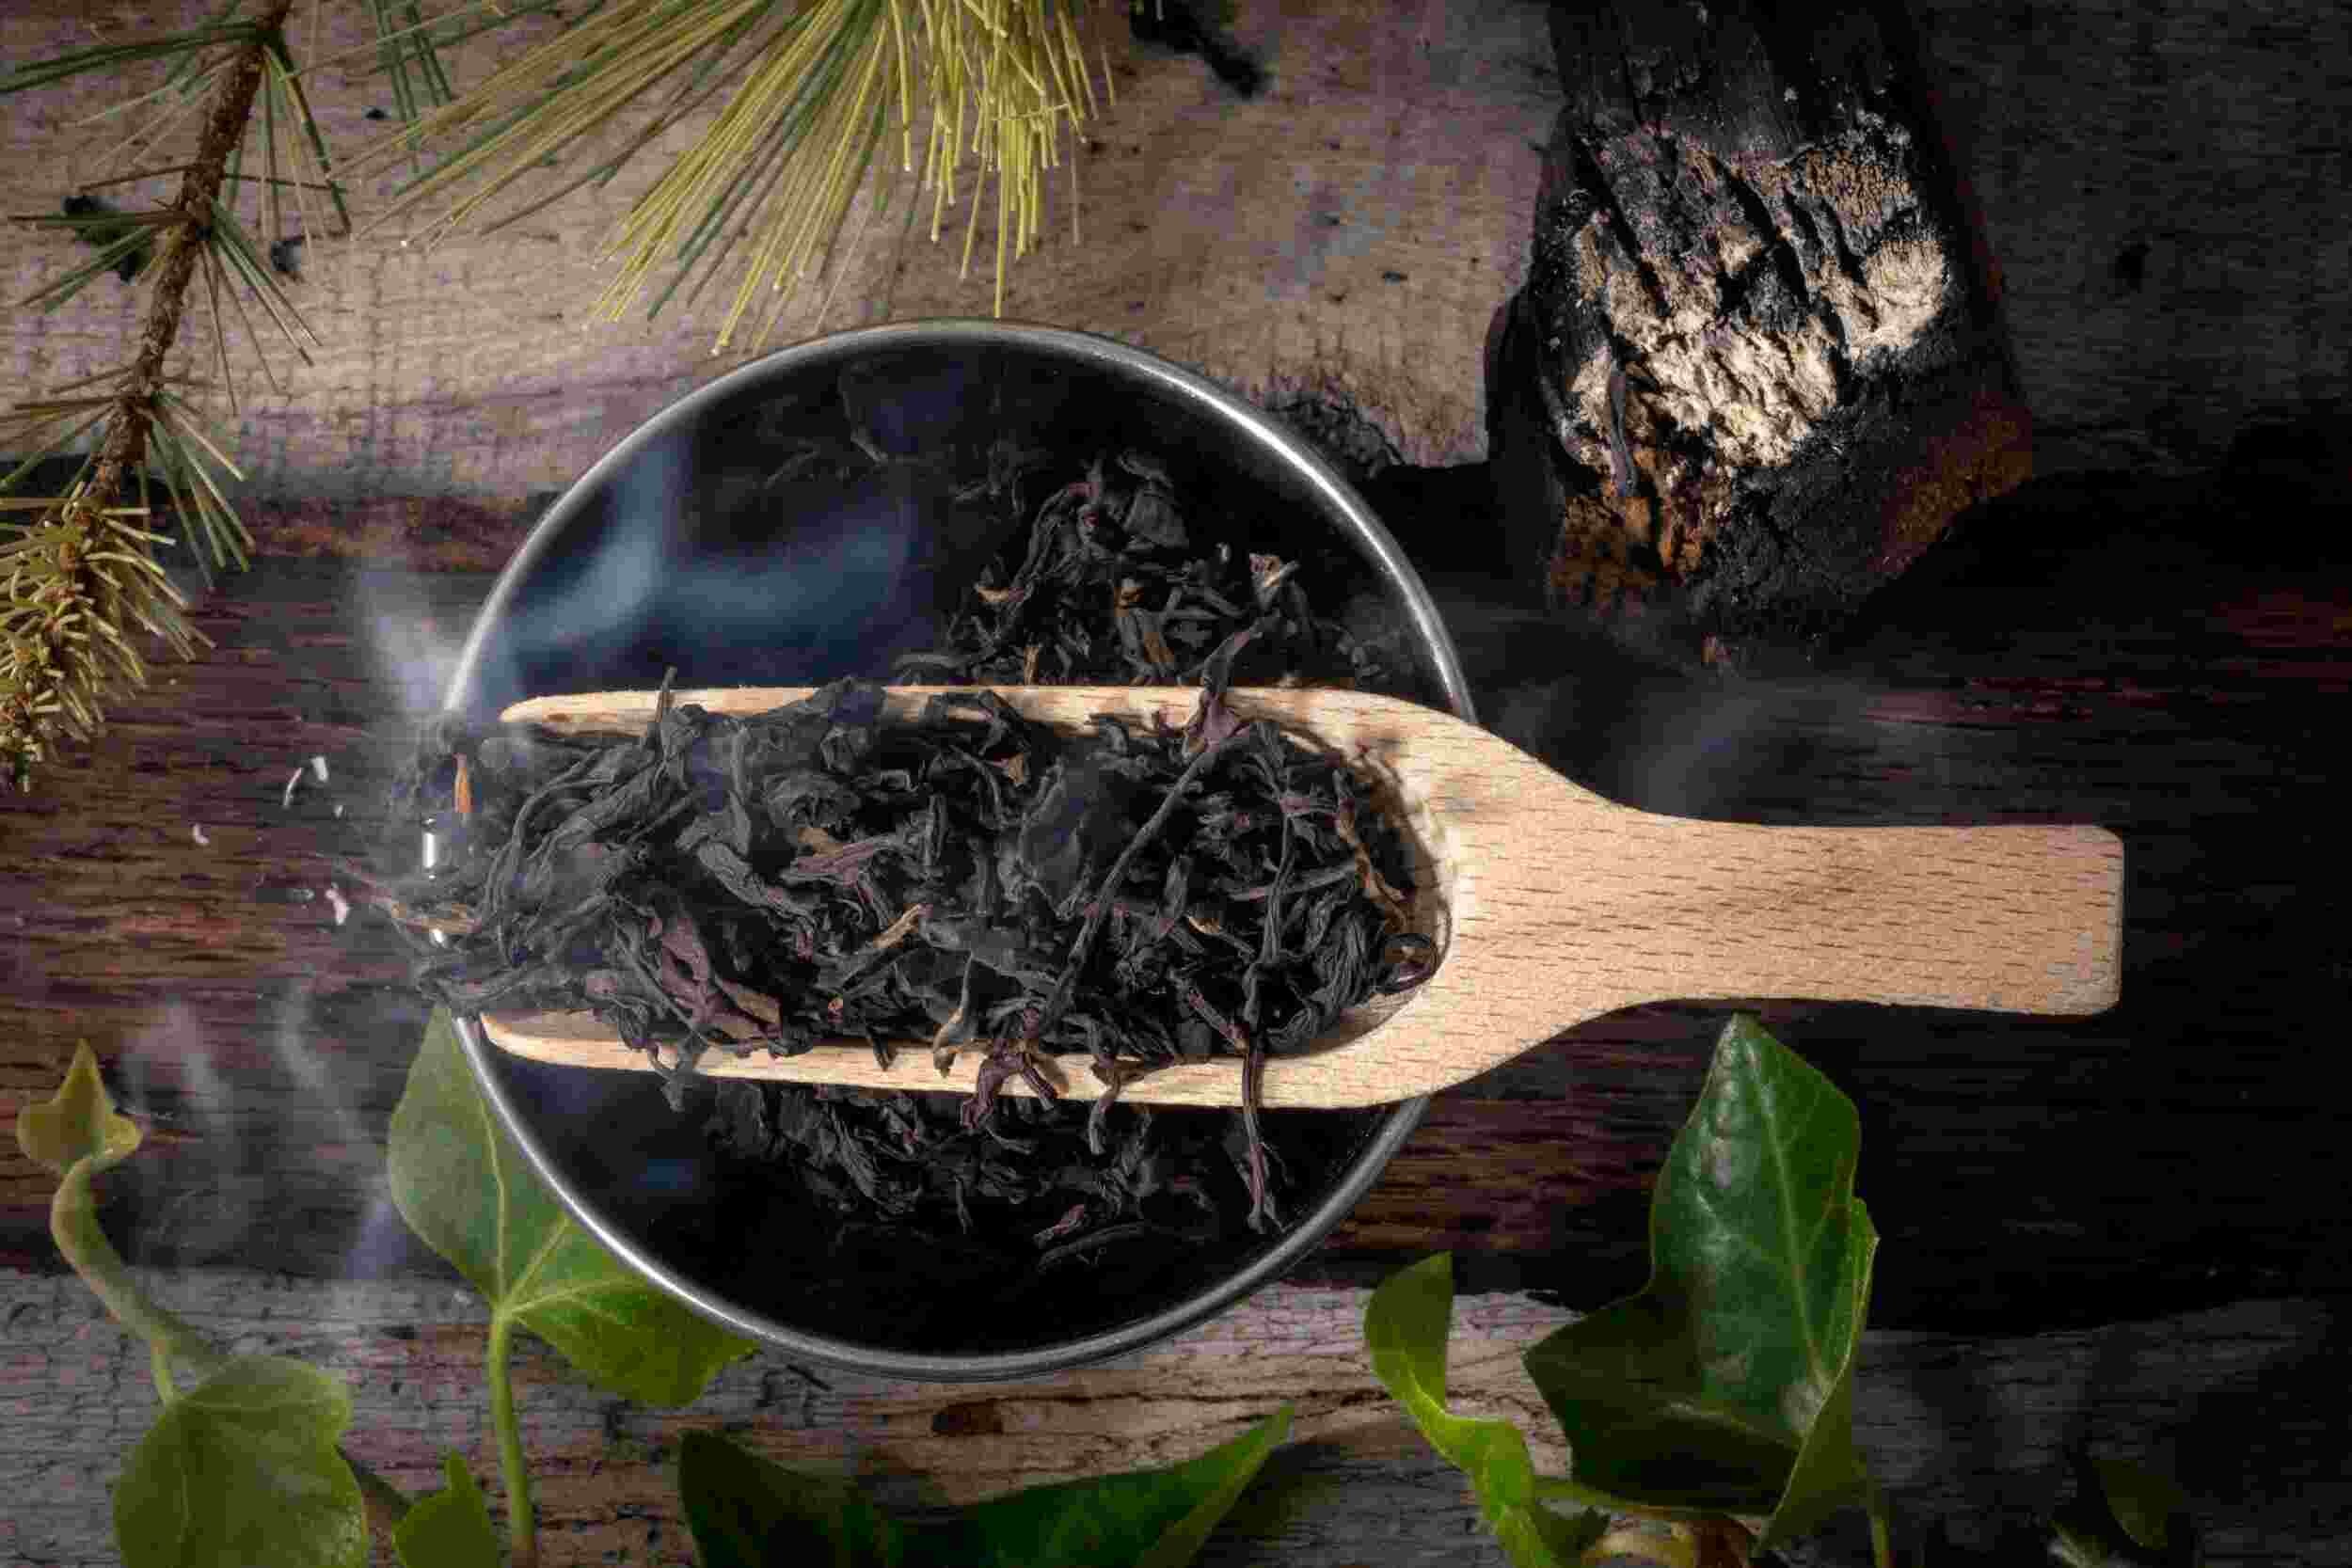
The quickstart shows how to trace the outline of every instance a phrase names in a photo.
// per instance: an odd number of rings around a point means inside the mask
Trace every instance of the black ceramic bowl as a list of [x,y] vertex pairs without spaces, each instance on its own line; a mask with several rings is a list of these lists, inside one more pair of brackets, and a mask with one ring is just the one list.
[[[1319,614],[1343,614],[1388,647],[1397,693],[1471,715],[1466,679],[1433,602],[1394,540],[1336,473],[1279,422],[1193,374],[1120,342],[1057,329],[977,321],[932,321],[846,332],[772,354],[682,398],[629,435],[562,496],[501,575],[469,638],[446,698],[451,710],[485,717],[523,696],[656,686],[674,668],[679,686],[808,685],[845,675],[885,676],[895,656],[934,644],[942,612],[1006,540],[976,531],[951,499],[1007,440],[1052,453],[1067,473],[1104,452],[1143,450],[1165,463],[1195,533],[1298,560]],[[962,1381],[1022,1377],[1095,1361],[1161,1339],[1236,1302],[1298,1262],[1355,1205],[1422,1117],[1422,1100],[1370,1111],[1269,1113],[1266,1134],[1287,1177],[1289,1226],[1277,1235],[1236,1229],[1216,1243],[1106,1249],[1078,1267],[1045,1269],[874,1227],[850,1229],[781,1196],[772,1178],[720,1157],[708,1144],[708,1103],[674,1114],[651,1073],[549,1068],[505,1056],[468,1022],[460,1031],[469,1061],[496,1113],[571,1213],[629,1266],[706,1316],[799,1357],[889,1376]],[[816,431],[898,459],[893,483],[803,483],[790,472],[794,441]]]

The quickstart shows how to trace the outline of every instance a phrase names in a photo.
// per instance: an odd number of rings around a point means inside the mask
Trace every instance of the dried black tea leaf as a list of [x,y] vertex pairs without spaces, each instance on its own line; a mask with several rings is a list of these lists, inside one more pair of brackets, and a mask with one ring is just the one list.
[[[1352,1006],[1427,977],[1433,949],[1406,927],[1411,888],[1403,843],[1349,768],[1225,703],[1234,684],[1387,678],[1383,655],[1311,610],[1295,562],[1218,547],[1193,554],[1196,532],[1160,465],[1131,451],[1104,457],[1047,497],[1025,532],[961,595],[938,648],[899,661],[899,678],[930,684],[1199,684],[1201,695],[1188,724],[1147,727],[1104,716],[1076,735],[1032,722],[987,690],[933,695],[911,722],[883,721],[882,686],[839,680],[800,703],[747,718],[713,714],[663,694],[644,733],[617,738],[446,722],[425,740],[408,794],[439,828],[439,864],[378,891],[374,901],[416,939],[420,989],[453,1010],[591,1010],[653,1062],[677,1107],[709,1056],[793,1055],[824,1039],[922,1043],[942,1069],[962,1051],[981,1057],[971,1096],[719,1082],[707,1095],[711,1142],[727,1159],[766,1164],[787,1189],[851,1224],[941,1228],[1027,1251],[1038,1268],[1094,1265],[1110,1248],[1217,1233],[1216,1167],[1245,1192],[1249,1228],[1279,1227],[1282,1170],[1263,1132],[1258,1102],[1265,1057],[1305,1049]],[[1243,1059],[1246,1105],[1238,1117],[1159,1115],[1118,1103],[1126,1083],[1222,1054]],[[1105,1085],[1086,1109],[1056,1103],[1047,1059]]]
[[1244,629],[1254,632],[1248,651],[1232,669],[1234,685],[1397,684],[1391,653],[1312,610],[1292,561],[1239,552],[1225,543],[1193,553],[1193,533],[1167,471],[1145,454],[1130,452],[1100,459],[1048,498],[1033,519],[1015,565],[990,562],[950,620],[942,647],[898,659],[898,678],[916,683],[1192,685],[1201,680],[1208,657]]
[[[580,740],[486,733],[462,751],[470,805],[458,855],[400,897],[412,924],[445,933],[418,967],[418,983],[434,1001],[467,1012],[497,1007],[593,1010],[675,1082],[707,1053],[795,1055],[823,1039],[928,1040],[939,1054],[971,1048],[985,1057],[962,1124],[983,1129],[1014,1077],[1054,1099],[1041,1056],[1084,1056],[1111,1101],[1136,1071],[1182,1067],[1181,1022],[1206,1022],[1208,1051],[1245,1058],[1251,1126],[1264,1055],[1300,1050],[1395,979],[1405,857],[1349,770],[1263,721],[1241,722],[1224,704],[1232,661],[1253,636],[1245,629],[1203,663],[1208,679],[1190,724],[1142,729],[1104,716],[1088,735],[1065,736],[1025,719],[989,690],[933,695],[911,723],[883,722],[880,686],[843,680],[797,704],[741,719],[663,699],[644,736]],[[1254,1129],[1247,1160],[1254,1212],[1263,1217],[1267,1179]],[[880,1203],[872,1180],[852,1171],[857,1191]]]

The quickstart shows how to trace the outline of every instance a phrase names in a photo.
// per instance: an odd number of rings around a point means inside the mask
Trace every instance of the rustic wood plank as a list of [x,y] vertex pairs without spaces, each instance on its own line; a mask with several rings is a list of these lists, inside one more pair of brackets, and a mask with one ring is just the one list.
[[[1864,1115],[1863,1186],[1889,1240],[1878,1321],[1893,1327],[2026,1331],[2352,1282],[2352,1254],[2330,1203],[2338,1128],[2311,1082],[2310,1027],[2340,1006],[2352,894],[2311,869],[2344,858],[2332,745],[2352,661],[2340,530],[2268,534],[2244,521],[2324,499],[2324,475],[2231,471],[2201,483],[2040,483],[1930,559],[1833,668],[1809,679],[1723,685],[1652,671],[1457,572],[1439,578],[1491,721],[1599,792],[1657,811],[1756,821],[1901,822],[2088,819],[2124,833],[2128,858],[2123,1006],[2078,1022],[1770,1004],[1764,1017],[1856,1097]],[[338,930],[322,902],[280,902],[358,845],[325,790],[281,791],[303,758],[330,754],[336,795],[355,802],[385,773],[484,582],[272,559],[207,603],[204,623],[222,644],[39,794],[0,802],[0,1112],[49,1088],[74,1037],[90,1037],[126,1099],[158,1129],[157,1147],[110,1182],[111,1215],[137,1258],[189,1266],[239,1261],[262,1243],[289,1269],[328,1275],[421,1266],[400,1230],[369,1225],[382,1131],[422,1021],[387,935],[362,919]],[[1640,1283],[1646,1182],[1694,1095],[1723,1009],[1662,1005],[1599,1019],[1448,1097],[1304,1277],[1363,1284],[1428,1247],[1454,1247],[1475,1289],[1540,1291],[1582,1307]],[[46,1268],[45,1180],[0,1137],[0,1263]],[[1416,549],[1435,552],[1444,530],[1398,515]]]
[[[2127,841],[2125,979],[2119,1009],[2079,1023],[1771,1007],[1766,1015],[1858,1099],[1864,1114],[1864,1187],[1891,1227],[1881,1321],[1916,1326],[2027,1327],[2019,1313],[2127,1310],[2106,1282],[2129,1274],[2178,1306],[2316,1278],[2348,1255],[2339,1232],[2293,1196],[2333,1141],[2332,1117],[2310,1098],[2309,1022],[2341,1006],[2347,895],[2311,868],[2344,859],[2347,832],[2330,794],[2332,712],[2352,682],[2352,620],[2336,523],[2280,531],[2258,521],[2275,515],[2342,516],[2324,452],[2290,483],[2280,462],[2233,468],[2197,482],[2044,481],[1991,509],[1874,606],[1870,623],[1813,677],[1716,687],[1650,673],[1568,629],[1546,633],[1493,597],[1448,608],[1468,641],[1488,719],[1600,792],[1657,810],[1753,820],[2090,820]],[[1672,1010],[1555,1042],[1556,1070],[1532,1057],[1465,1093],[1489,1093],[1516,1075],[1552,1070],[1561,1103],[1521,1103],[1487,1129],[1499,1148],[1538,1147],[1548,1126],[1575,1136],[1672,1082],[1603,1066],[1609,1040],[1667,1050]],[[1582,1291],[1598,1208],[1551,1210],[1531,1196],[1491,1210],[1496,1285]],[[1546,1230],[1580,1264],[1533,1275],[1518,1261]],[[2184,1200],[2216,1223],[2173,1230]],[[1705,1032],[1693,1015],[1677,1049],[1692,1051]]]
[[2346,265],[2345,162],[2352,150],[2352,83],[2338,66],[2352,51],[2352,14],[2315,0],[2197,1],[2152,7],[2113,0],[2061,6],[1936,0],[1911,8],[1938,74],[1939,112],[1980,210],[2002,282],[2002,309],[2035,426],[2035,470],[2043,476],[2096,467],[2181,473],[2214,466],[2249,425],[2340,418],[2352,380],[2343,350],[2352,311],[2352,265]]
[[[1077,157],[1082,245],[1069,243],[1069,203],[1058,187],[1042,247],[1009,276],[1006,313],[1136,341],[1274,404],[1338,404],[1406,462],[1465,462],[1483,451],[1481,362],[1489,320],[1522,274],[1540,142],[1555,103],[1542,9],[1508,0],[1386,7],[1357,0],[1338,6],[1241,8],[1233,40],[1266,71],[1263,90],[1244,102],[1196,61],[1127,45],[1121,5],[1100,8],[1118,94]],[[747,354],[709,354],[728,292],[715,287],[698,309],[609,327],[582,325],[601,284],[595,246],[658,170],[651,164],[498,236],[405,251],[380,233],[349,249],[310,245],[298,301],[326,341],[280,397],[253,387],[237,436],[255,486],[266,495],[498,494],[565,483],[642,418]],[[846,273],[806,292],[775,341],[884,319],[989,313],[988,265],[959,280],[963,208],[949,238],[931,245],[904,194],[885,218],[863,202],[845,224]],[[50,89],[0,122],[0,212],[51,212],[107,142],[102,133],[62,129],[106,101],[81,87]],[[134,293],[103,279],[89,300],[54,318],[14,314],[0,323],[0,383],[66,382],[122,358]],[[312,94],[331,146],[356,150],[387,130],[361,116],[386,98],[364,55],[325,71]],[[38,0],[0,15],[0,58],[87,40],[85,7]],[[59,238],[13,227],[0,231],[0,298],[21,298],[74,254]],[[462,83],[546,29],[536,22],[473,41],[453,55]],[[326,7],[320,58],[366,40],[362,8]],[[356,212],[379,210],[390,174],[358,191]],[[977,253],[993,254],[993,218],[983,218]]]
[[[1295,1434],[1200,1560],[1205,1564],[1502,1563],[1459,1476],[1430,1454],[1373,1378],[1359,1341],[1363,1291],[1276,1286],[1229,1316],[1120,1363],[1033,1382],[982,1386],[909,1385],[796,1367],[769,1354],[728,1368],[691,1411],[654,1412],[596,1393],[527,1337],[517,1348],[518,1394],[550,1560],[688,1564],[691,1549],[675,1498],[675,1446],[685,1431],[717,1429],[784,1464],[861,1477],[894,1509],[959,1504],[1028,1484],[1172,1461],[1197,1453],[1290,1401]],[[2287,1299],[2030,1338],[1979,1339],[1870,1331],[1861,1345],[1855,1411],[1857,1441],[1908,1519],[1943,1524],[1962,1563],[2036,1560],[2035,1519],[2059,1497],[2066,1449],[2075,1443],[2173,1470],[2195,1497],[2215,1567],[2325,1560],[2352,1505],[2352,1433],[2339,1394],[2352,1365],[2342,1302]],[[235,1270],[185,1272],[155,1283],[175,1309],[238,1349],[298,1355],[333,1370],[353,1387],[353,1452],[406,1490],[437,1486],[437,1454],[453,1447],[495,1493],[496,1468],[480,1376],[484,1316],[479,1300],[447,1280],[313,1281]],[[73,1280],[0,1276],[8,1341],[0,1354],[0,1407],[17,1413],[0,1469],[12,1507],[0,1527],[0,1556],[56,1568],[113,1563],[106,1493],[154,1406],[143,1359]],[[1518,1420],[1542,1466],[1557,1469],[1565,1454],[1518,1355],[1569,1315],[1522,1295],[1492,1294],[1457,1301],[1450,1381],[1457,1410]],[[1867,1561],[1854,1520],[1842,1520],[1800,1562]]]
[[[1073,251],[1056,235],[1011,284],[1012,313],[1119,335],[1316,415],[1334,407],[1369,457],[1428,464],[1472,460],[1486,450],[1481,359],[1489,319],[1524,275],[1541,146],[1561,102],[1542,8],[1488,0],[1478,6],[1236,8],[1236,39],[1270,68],[1266,92],[1241,104],[1194,59],[1139,58],[1082,165],[1087,244]],[[2064,8],[1923,0],[1913,6],[1944,126],[2002,277],[2004,315],[2035,425],[2038,473],[2124,467],[2177,473],[2212,465],[2249,424],[2313,420],[2352,393],[2341,352],[2352,289],[2342,248],[2347,87],[2328,67],[2352,50],[2343,8],[2301,0],[2141,8],[2112,0]],[[320,257],[300,297],[328,339],[317,369],[297,372],[286,398],[257,394],[238,436],[260,489],[271,495],[497,497],[566,482],[638,419],[732,360],[710,360],[707,318],[582,330],[576,321],[594,287],[586,254],[635,186],[558,208],[511,236],[421,255],[372,242],[342,261]],[[953,252],[875,224],[826,324],[986,309],[985,283],[957,284]],[[132,319],[131,293],[107,281],[65,314],[0,320],[0,382],[52,384],[119,360]],[[102,141],[59,128],[95,103],[61,88],[0,117],[0,212],[51,211]],[[32,0],[0,13],[0,58],[87,39],[85,7]],[[60,264],[55,241],[13,227],[0,231],[0,298],[18,299]],[[317,95],[338,146],[364,146],[372,86],[358,78]],[[326,8],[328,45],[347,45],[356,11]]]

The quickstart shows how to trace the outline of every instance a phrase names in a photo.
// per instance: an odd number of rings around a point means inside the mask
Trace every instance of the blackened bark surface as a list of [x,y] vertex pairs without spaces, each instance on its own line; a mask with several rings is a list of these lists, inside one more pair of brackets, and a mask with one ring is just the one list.
[[1931,114],[1910,28],[1892,3],[1777,8],[1738,4],[1559,5],[1552,21],[1566,102],[1547,151],[1528,281],[1507,311],[1490,369],[1489,419],[1510,548],[1521,567],[1542,567],[1555,601],[1590,607],[1643,644],[1714,659],[1809,645],[1933,542],[1968,505],[2013,487],[2030,474],[2029,427],[1995,324],[1990,267]]

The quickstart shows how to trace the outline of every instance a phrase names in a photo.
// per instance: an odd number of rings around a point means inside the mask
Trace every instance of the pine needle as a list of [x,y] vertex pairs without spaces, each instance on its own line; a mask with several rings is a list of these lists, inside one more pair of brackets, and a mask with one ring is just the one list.
[[86,742],[100,724],[100,695],[109,685],[144,683],[147,664],[121,631],[128,626],[152,632],[175,656],[191,657],[207,641],[184,618],[184,601],[150,552],[158,536],[137,525],[141,511],[99,504],[80,480],[67,495],[0,550],[0,687],[12,700],[8,764],[20,789],[56,738]]
[[311,360],[302,340],[320,341],[278,283],[268,261],[261,254],[229,208],[215,199],[214,225],[203,238],[208,247],[244,284],[297,355],[308,364]]
[[[0,484],[11,487],[40,462],[87,442],[73,480],[59,496],[11,499],[2,510],[32,520],[8,524],[0,554],[0,760],[20,788],[59,742],[87,741],[100,726],[102,699],[111,687],[142,683],[148,669],[131,636],[148,631],[174,655],[193,656],[206,641],[186,621],[184,602],[153,553],[168,537],[150,527],[150,475],[162,481],[200,566],[244,564],[251,540],[216,475],[239,476],[187,396],[208,385],[167,367],[199,274],[212,309],[219,386],[231,386],[220,294],[241,301],[240,280],[299,352],[308,330],[231,207],[236,168],[259,119],[257,202],[264,223],[278,228],[286,191],[300,207],[310,187],[331,186],[323,145],[286,72],[281,31],[293,0],[261,0],[249,15],[236,16],[246,0],[231,0],[209,24],[128,44],[109,44],[17,67],[0,78],[3,92],[154,59],[171,60],[172,73],[144,102],[164,102],[167,120],[201,92],[204,115],[194,160],[161,170],[136,166],[124,181],[181,175],[178,198],[145,212],[104,214],[106,240],[28,302],[55,306],[85,288],[97,273],[151,245],[139,349],[128,363],[24,402],[0,415],[0,438],[30,453]],[[154,125],[135,132],[125,146],[143,149],[160,135]]]
[[[651,298],[650,313],[733,271],[718,350],[743,334],[766,339],[812,274],[834,275],[817,312],[820,324],[884,196],[876,190],[846,250],[840,232],[896,120],[898,175],[915,175],[918,122],[935,240],[967,159],[974,165],[962,262],[967,271],[992,182],[998,313],[1009,265],[1040,242],[1047,173],[1061,162],[1060,133],[1098,110],[1086,44],[1089,0],[595,0],[468,95],[456,96],[439,52],[487,28],[553,11],[560,0],[485,0],[429,16],[421,0],[367,0],[376,37],[370,46],[405,124],[361,165],[447,150],[401,193],[393,213],[413,217],[434,203],[426,236],[509,222],[583,184],[604,182],[684,120],[716,103],[711,124],[620,221],[602,254],[614,269],[596,313],[613,319]],[[134,630],[185,657],[204,643],[153,551],[169,538],[152,526],[151,488],[160,486],[201,568],[243,563],[252,541],[228,497],[238,468],[190,397],[216,386],[238,411],[226,314],[232,309],[274,386],[257,313],[304,359],[316,338],[276,275],[284,243],[328,232],[322,195],[344,234],[352,229],[341,182],[286,42],[294,0],[229,0],[198,26],[71,52],[0,71],[0,95],[161,61],[164,81],[105,111],[143,118],[112,151],[107,186],[178,177],[180,196],[144,212],[24,219],[97,232],[91,248],[24,303],[62,305],[108,270],[148,253],[146,326],[135,359],[0,413],[0,438],[25,455],[4,490],[49,457],[83,449],[76,475],[59,495],[0,499],[8,542],[0,545],[0,757],[20,784],[58,742],[93,735],[107,688],[146,678]],[[200,277],[217,380],[205,383],[165,368]],[[151,156],[194,110],[202,120],[193,163]],[[555,184],[515,210],[526,182]]]
[[[151,59],[185,58],[194,53],[226,44],[250,43],[258,34],[255,25],[246,22],[216,22],[171,34],[119,44],[103,44],[15,66],[0,76],[0,95],[50,85],[93,71],[119,70],[129,65]],[[168,79],[159,92],[172,88],[176,83]]]
[[273,40],[265,62],[264,92],[284,105],[279,111],[300,133],[300,140],[294,142],[289,152],[290,166],[308,177],[291,182],[303,214],[305,233],[325,231],[303,202],[304,192],[324,190],[334,207],[338,221],[336,233],[349,235],[352,226],[342,185],[332,178],[333,162],[300,80],[281,39]]
[[610,176],[701,101],[723,89],[728,99],[714,120],[619,221],[598,255],[615,269],[591,313],[612,321],[644,304],[652,315],[681,293],[691,302],[722,268],[737,276],[713,352],[723,351],[741,334],[768,339],[804,281],[824,266],[894,118],[901,172],[914,173],[917,119],[925,121],[922,188],[933,197],[932,238],[957,199],[956,168],[969,159],[977,168],[961,263],[967,273],[977,232],[981,192],[995,184],[995,311],[1003,313],[1008,267],[1041,243],[1046,171],[1061,163],[1060,133],[1097,110],[1081,0],[615,0],[594,8],[473,88],[363,152],[352,166],[366,169],[430,144],[447,149],[432,170],[403,187],[383,221],[405,221],[426,244],[457,230],[489,230],[521,214],[491,212],[523,182],[581,160],[588,148],[626,135],[621,151],[589,154],[590,172],[561,179],[558,194]]
[[51,310],[68,302],[99,277],[114,271],[121,261],[154,245],[155,235],[175,220],[171,212],[108,212],[95,215],[20,214],[14,221],[32,226],[55,226],[85,230],[94,228],[116,230],[112,238],[51,283],[13,303],[16,309],[35,308]]

